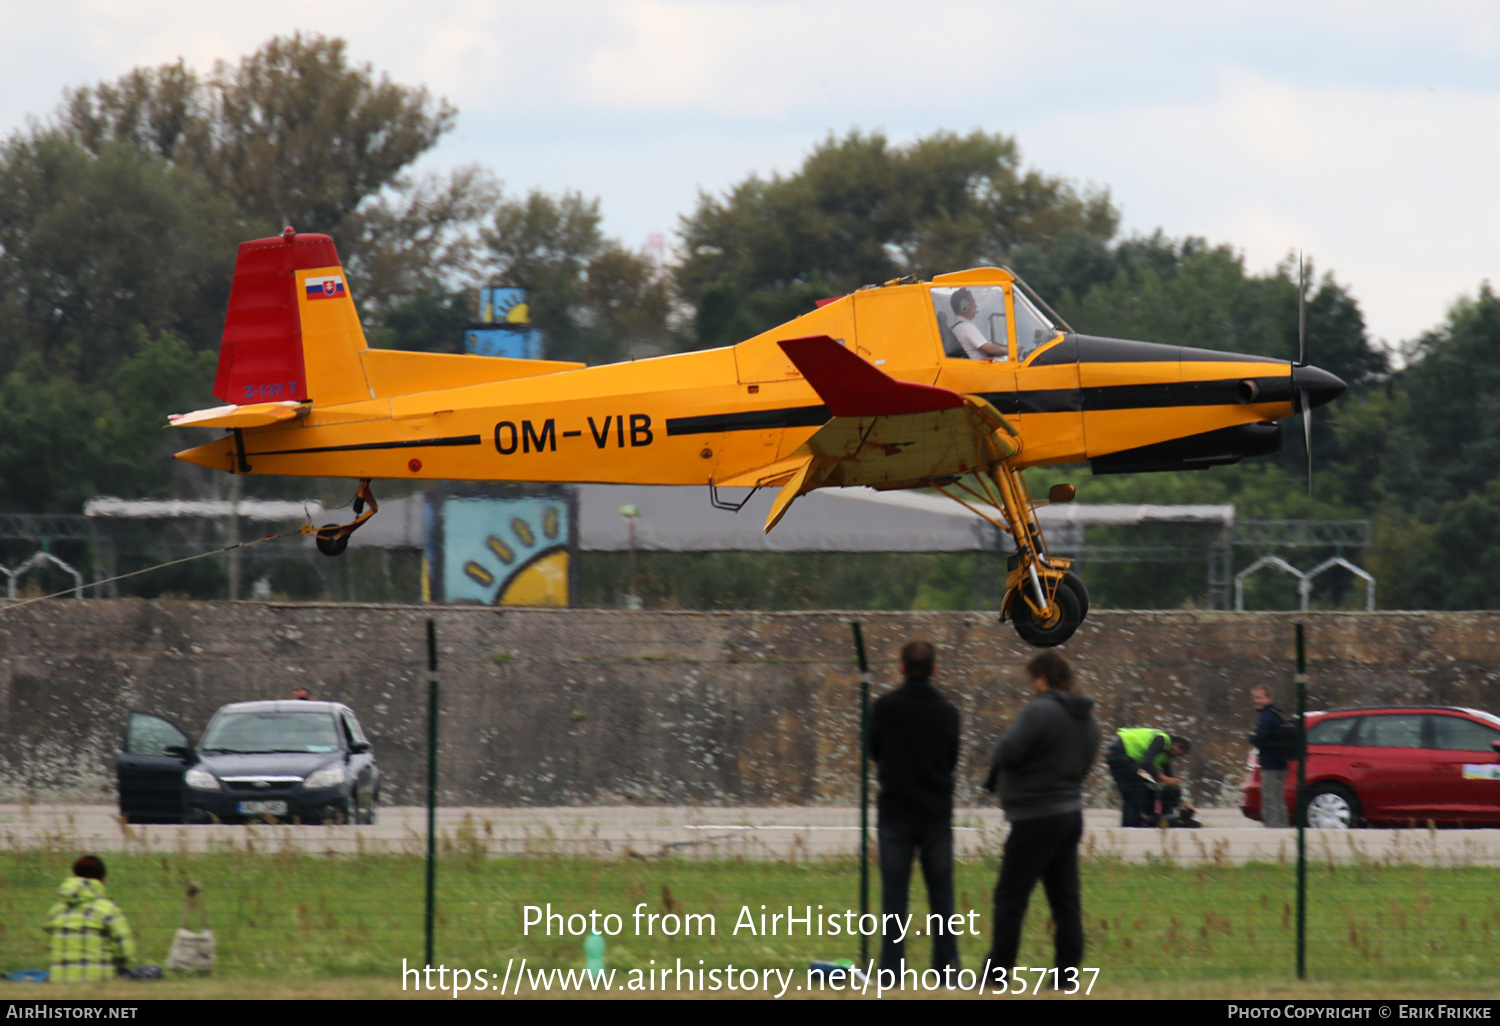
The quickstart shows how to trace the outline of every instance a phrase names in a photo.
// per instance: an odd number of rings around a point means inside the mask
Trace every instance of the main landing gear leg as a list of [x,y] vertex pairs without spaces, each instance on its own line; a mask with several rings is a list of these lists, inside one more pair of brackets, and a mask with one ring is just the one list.
[[1004,462],[994,469],[991,479],[998,493],[998,502],[1015,540],[1016,554],[1011,561],[1001,613],[1002,622],[1008,616],[1020,637],[1029,644],[1039,647],[1057,646],[1068,640],[1082,622],[1089,608],[1087,592],[1081,579],[1070,568],[1073,560],[1049,556],[1032,500],[1018,472]]
[[314,536],[318,550],[326,556],[334,557],[343,553],[353,532],[378,511],[378,505],[370,488],[370,479],[362,479],[353,501],[353,510],[357,517],[352,522],[341,525],[325,525],[314,529],[310,522],[300,528],[301,533]]

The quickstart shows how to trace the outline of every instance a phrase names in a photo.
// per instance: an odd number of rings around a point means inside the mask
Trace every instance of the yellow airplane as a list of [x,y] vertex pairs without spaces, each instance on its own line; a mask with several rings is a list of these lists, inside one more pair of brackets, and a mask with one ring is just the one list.
[[[246,242],[239,248],[214,390],[228,405],[169,418],[172,426],[228,429],[224,437],[176,456],[227,473],[343,477],[360,480],[352,523],[305,528],[325,554],[337,555],[377,507],[368,482],[384,478],[780,487],[764,529],[771,531],[797,497],[819,487],[935,488],[1011,533],[1015,541],[1001,613],[1027,642],[1044,647],[1066,641],[1088,612],[1087,592],[1068,560],[1050,555],[1021,472],[1031,466],[1091,461],[1094,474],[1208,467],[1279,450],[1281,419],[1328,403],[1346,388],[1339,378],[1307,363],[1075,334],[1007,269],[985,268],[866,287],[735,346],[596,367],[575,363],[370,349],[331,238],[287,230],[279,237]],[[1059,485],[1046,501],[1069,501],[1073,486]]]

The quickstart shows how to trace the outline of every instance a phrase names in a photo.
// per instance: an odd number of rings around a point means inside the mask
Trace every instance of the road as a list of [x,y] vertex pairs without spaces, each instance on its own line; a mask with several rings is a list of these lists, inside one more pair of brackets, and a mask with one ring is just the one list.
[[[441,851],[494,855],[581,855],[609,858],[709,857],[787,859],[851,856],[857,854],[858,809],[851,807],[622,807],[440,808],[436,814]],[[125,826],[112,807],[84,805],[0,805],[0,848],[106,852],[297,851],[336,858],[371,853],[424,854],[426,849],[426,811],[420,807],[383,808],[375,826]],[[1137,862],[1159,859],[1181,865],[1295,861],[1296,831],[1270,831],[1244,818],[1237,809],[1200,809],[1203,830],[1121,830],[1114,810],[1086,810],[1085,855]],[[1500,830],[1409,830],[1307,831],[1310,857],[1327,862],[1408,862],[1432,865],[1500,865]],[[958,809],[955,818],[955,844],[959,857],[994,857],[1007,829],[998,808]]]

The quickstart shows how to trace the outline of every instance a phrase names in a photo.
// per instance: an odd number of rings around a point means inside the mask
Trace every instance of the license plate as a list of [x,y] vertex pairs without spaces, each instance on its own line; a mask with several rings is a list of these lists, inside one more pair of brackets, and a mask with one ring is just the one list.
[[242,801],[237,803],[237,811],[244,815],[262,815],[285,816],[288,810],[287,801]]

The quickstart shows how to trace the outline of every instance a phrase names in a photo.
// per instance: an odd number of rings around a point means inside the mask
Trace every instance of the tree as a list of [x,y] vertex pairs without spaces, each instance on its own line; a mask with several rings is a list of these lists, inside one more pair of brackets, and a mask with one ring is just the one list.
[[572,192],[555,198],[535,190],[522,199],[502,201],[484,235],[490,258],[491,282],[528,289],[532,321],[545,337],[548,358],[603,363],[659,351],[666,345],[668,304],[666,287],[647,256],[629,251],[600,231],[599,202]]
[[214,353],[194,352],[181,340],[166,334],[151,336],[141,332],[132,355],[94,386],[83,386],[70,371],[48,369],[38,354],[30,354],[0,380],[0,509],[40,512],[78,511],[85,499],[100,493],[130,497],[161,495],[171,490],[175,468],[168,455],[180,441],[160,429],[168,411],[192,409],[207,392],[213,378]]
[[124,141],[191,168],[217,190],[233,198],[244,220],[274,226],[290,224],[303,231],[331,232],[366,199],[394,183],[398,175],[452,127],[457,112],[444,101],[433,101],[424,88],[397,85],[367,65],[350,65],[344,40],[301,34],[274,38],[235,67],[221,62],[210,77],[202,78],[179,62],[153,70],[136,69],[116,82],[69,92],[60,123],[84,146],[95,149],[109,141]]
[[446,176],[433,175],[398,179],[390,191],[373,198],[344,220],[341,232],[341,259],[357,287],[362,315],[391,325],[390,313],[402,305],[452,292],[477,279],[480,273],[480,226],[500,197],[499,183],[484,169],[472,166],[457,169]]
[[493,180],[477,168],[462,168],[446,177],[412,177],[402,173],[454,125],[457,111],[422,88],[398,85],[366,64],[351,64],[344,40],[300,34],[275,38],[234,66],[221,61],[206,77],[178,63],[132,71],[116,81],[70,91],[58,115],[58,129],[93,154],[123,143],[200,177],[213,194],[231,199],[242,238],[273,234],[285,226],[333,235],[347,266],[369,276],[360,287],[361,302],[375,315],[436,286],[450,287],[467,272],[480,215],[496,201]]
[[1387,583],[1393,593],[1386,604],[1429,609],[1500,609],[1500,593],[1493,585],[1500,573],[1500,481],[1492,478],[1471,493],[1442,506],[1433,523],[1416,531],[1420,556],[1405,566],[1402,575]]
[[1409,364],[1395,380],[1405,399],[1404,416],[1390,427],[1399,439],[1386,463],[1385,486],[1390,495],[1403,497],[1424,520],[1434,520],[1443,506],[1484,489],[1500,469],[1500,299],[1486,281],[1474,298],[1462,298],[1451,308],[1444,324],[1418,338],[1409,355]]
[[57,133],[40,131],[30,136],[14,136],[0,147],[0,374],[17,368],[29,353],[42,359],[42,366],[88,383],[103,380],[133,352],[142,329],[149,335],[167,330],[191,342],[194,348],[216,348],[234,259],[234,211],[199,178],[149,152],[111,141],[92,153]]
[[720,198],[700,194],[697,211],[681,221],[685,255],[674,276],[679,291],[695,308],[698,345],[729,344],[811,308],[811,300],[908,274],[923,276],[980,264],[1004,262],[1027,247],[1048,246],[1063,236],[1108,240],[1116,229],[1117,213],[1105,193],[1080,194],[1064,180],[1021,168],[1015,141],[1001,135],[938,133],[905,147],[891,146],[883,135],[854,132],[842,139],[828,138],[790,177],[748,178]]

